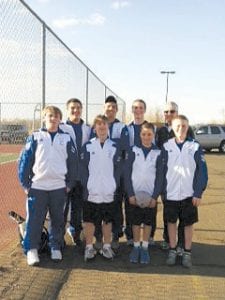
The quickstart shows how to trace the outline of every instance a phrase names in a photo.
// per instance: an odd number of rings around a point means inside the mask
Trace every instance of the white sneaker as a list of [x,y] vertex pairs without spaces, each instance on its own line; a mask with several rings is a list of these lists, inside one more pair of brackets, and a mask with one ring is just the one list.
[[51,250],[51,259],[55,261],[58,261],[62,260],[62,254],[60,250]]
[[95,258],[96,254],[97,254],[96,250],[92,247],[93,248],[86,247],[85,250],[84,257],[84,261],[87,261],[92,259]]
[[28,251],[27,254],[27,264],[30,266],[38,265],[40,261],[39,258],[37,249],[32,249]]
[[102,256],[108,259],[114,259],[112,258],[116,255],[115,254],[112,249],[111,247],[104,247],[100,250],[100,254],[104,255]]

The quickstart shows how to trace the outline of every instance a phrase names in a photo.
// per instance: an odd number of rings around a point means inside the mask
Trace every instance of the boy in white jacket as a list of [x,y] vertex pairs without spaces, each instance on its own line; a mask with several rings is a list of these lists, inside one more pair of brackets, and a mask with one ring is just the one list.
[[105,258],[112,259],[114,255],[114,253],[111,248],[112,223],[115,218],[116,206],[115,197],[116,197],[120,181],[121,165],[121,150],[117,143],[108,138],[108,133],[109,127],[107,118],[103,115],[98,115],[94,121],[94,128],[96,133],[96,137],[92,139],[83,146],[81,152],[81,180],[84,190],[84,202],[83,215],[86,244],[84,257],[85,261],[95,258],[96,252],[93,246],[93,240],[95,227],[101,224],[103,236],[103,246],[100,252]]
[[61,249],[63,245],[64,223],[64,216],[63,216],[65,201],[68,193],[73,187],[75,183],[75,178],[77,167],[77,157],[76,150],[69,134],[62,132],[59,128],[59,124],[62,118],[62,114],[59,108],[52,106],[46,106],[43,111],[43,118],[45,123],[45,127],[33,133],[27,140],[25,147],[20,157],[18,169],[20,182],[28,196],[27,203],[26,231],[23,244],[24,250],[27,255],[27,261],[28,265],[35,265],[39,263],[38,251],[41,238],[42,230],[47,212],[49,211],[51,222],[51,230],[49,238],[49,242],[51,250],[51,259],[57,261],[62,260],[62,256]]

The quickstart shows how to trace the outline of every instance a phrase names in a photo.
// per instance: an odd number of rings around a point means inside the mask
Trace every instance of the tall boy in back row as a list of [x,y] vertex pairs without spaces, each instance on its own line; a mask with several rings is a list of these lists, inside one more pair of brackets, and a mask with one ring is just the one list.
[[[90,138],[91,129],[89,125],[84,122],[82,118],[82,111],[83,107],[82,103],[79,99],[75,98],[71,98],[66,103],[68,118],[65,122],[60,124],[60,128],[65,132],[69,133],[76,146],[78,154],[78,158],[80,156],[81,148]],[[69,193],[64,213],[65,223],[67,223],[67,219],[69,208],[71,208],[69,217],[70,225],[67,229],[67,231],[71,238],[74,244],[78,246],[81,245],[82,217],[83,219],[83,189],[79,178],[77,178],[75,183],[75,187]]]
[[163,145],[161,154],[163,166],[163,193],[165,197],[164,201],[165,217],[168,225],[169,243],[170,247],[168,257],[166,263],[171,266],[175,265],[177,256],[176,245],[176,234],[177,230],[176,225],[178,219],[184,227],[184,252],[182,258],[182,265],[188,268],[192,266],[191,251],[192,246],[193,226],[194,223],[198,222],[198,212],[197,207],[200,205],[202,194],[206,187],[208,178],[207,171],[207,167],[201,147],[198,142],[187,137],[189,125],[188,119],[184,115],[179,115],[172,119],[172,127],[175,137],[170,139]]

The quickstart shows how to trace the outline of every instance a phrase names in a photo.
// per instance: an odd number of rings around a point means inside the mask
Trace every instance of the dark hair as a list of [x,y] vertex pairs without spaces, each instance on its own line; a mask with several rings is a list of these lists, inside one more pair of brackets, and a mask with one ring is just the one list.
[[154,124],[153,124],[149,122],[145,121],[141,126],[141,132],[143,128],[144,129],[151,129],[154,133],[155,131]]
[[66,104],[66,105],[68,109],[69,104],[72,103],[76,103],[80,104],[81,108],[83,107],[82,103],[79,99],[75,98],[72,98],[68,100]]
[[134,103],[137,102],[142,103],[144,105],[145,111],[147,107],[146,105],[146,102],[144,100],[140,99],[137,99],[133,101],[132,106],[133,108]]
[[110,95],[105,99],[105,103],[113,102],[113,103],[117,104],[117,101],[115,97],[111,95]]

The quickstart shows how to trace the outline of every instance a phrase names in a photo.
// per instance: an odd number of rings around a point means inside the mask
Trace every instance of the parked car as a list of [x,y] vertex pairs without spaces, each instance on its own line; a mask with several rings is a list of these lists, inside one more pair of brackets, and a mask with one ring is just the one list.
[[195,134],[195,138],[201,145],[206,151],[210,151],[212,149],[219,149],[220,152],[225,153],[225,125],[211,124],[207,124],[209,125],[201,125],[196,127],[194,131]]
[[28,135],[28,131],[26,126],[25,125],[15,124],[1,124],[0,127],[0,143],[4,142],[9,143],[24,143]]

